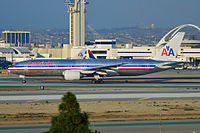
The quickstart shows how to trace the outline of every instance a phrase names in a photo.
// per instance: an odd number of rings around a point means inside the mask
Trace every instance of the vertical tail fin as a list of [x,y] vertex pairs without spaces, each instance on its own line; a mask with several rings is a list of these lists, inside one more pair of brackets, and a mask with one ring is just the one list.
[[89,58],[92,59],[96,59],[93,54],[90,50],[88,50]]
[[180,46],[182,41],[185,34],[185,32],[178,32],[166,45],[161,48],[161,50],[156,53],[155,57],[153,57],[153,59],[160,60],[175,61],[177,58],[178,50]]
[[[82,49],[76,56],[71,59],[84,59],[87,57],[85,56],[87,52],[86,49]],[[89,58],[90,59],[96,59],[93,54],[90,50],[88,50]]]
[[30,57],[31,55],[33,59],[37,58],[38,54],[37,51],[38,53],[38,48],[34,48],[31,52]]
[[85,58],[85,54],[86,50],[85,48],[83,49],[74,57],[71,59],[84,59]]

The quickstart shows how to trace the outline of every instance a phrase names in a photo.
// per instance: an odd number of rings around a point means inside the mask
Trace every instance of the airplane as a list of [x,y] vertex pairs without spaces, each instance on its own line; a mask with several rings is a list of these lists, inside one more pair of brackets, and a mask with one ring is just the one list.
[[122,76],[132,76],[143,75],[163,71],[174,68],[179,65],[185,62],[183,59],[179,60],[177,56],[178,49],[183,39],[185,32],[178,32],[168,43],[163,46],[159,52],[153,58],[149,59],[36,59],[19,62],[8,68],[9,72],[20,75],[23,79],[21,82],[26,83],[25,76],[62,76],[66,80],[79,80],[86,77],[93,77],[92,83],[103,83],[103,77]]
[[96,59],[92,52],[89,50],[88,49],[89,58],[92,59]]
[[8,67],[12,65],[12,63],[10,61],[2,60],[0,60],[0,69],[5,69],[10,68]]
[[76,55],[74,55],[76,56],[71,59],[85,59],[86,57],[85,58],[86,50],[84,47],[81,51],[80,49],[80,52]]
[[[71,59],[86,59],[86,56],[85,56],[87,52],[85,48],[83,49],[74,57]],[[88,50],[89,58],[92,59],[96,59],[93,54],[90,50]]]

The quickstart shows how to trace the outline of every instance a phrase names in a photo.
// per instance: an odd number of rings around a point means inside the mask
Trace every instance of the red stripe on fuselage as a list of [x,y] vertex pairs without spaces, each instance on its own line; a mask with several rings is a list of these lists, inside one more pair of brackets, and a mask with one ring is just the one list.
[[[81,68],[22,68],[14,69],[16,68],[11,68],[7,70],[12,71],[27,71],[42,70],[81,70]],[[145,68],[114,68],[111,70],[151,70],[154,68],[147,68],[143,67]]]
[[49,69],[45,68],[37,68],[39,69],[32,68],[28,68],[26,69],[7,69],[10,71],[21,71],[25,70],[26,71],[31,70],[29,71],[34,70],[82,70],[79,68],[47,68]]
[[116,70],[152,70],[154,68],[119,68]]

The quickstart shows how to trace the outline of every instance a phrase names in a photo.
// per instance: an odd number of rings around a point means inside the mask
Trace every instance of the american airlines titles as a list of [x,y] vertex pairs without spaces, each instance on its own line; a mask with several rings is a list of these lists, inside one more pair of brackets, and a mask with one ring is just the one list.
[[55,63],[53,62],[31,62],[30,60],[29,65],[53,65]]

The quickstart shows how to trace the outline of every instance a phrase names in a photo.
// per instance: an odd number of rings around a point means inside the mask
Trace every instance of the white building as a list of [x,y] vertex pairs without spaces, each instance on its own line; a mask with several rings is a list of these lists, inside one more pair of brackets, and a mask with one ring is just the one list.
[[2,37],[6,44],[12,44],[12,45],[20,47],[27,46],[30,44],[30,37],[31,39],[30,35],[30,32],[28,31],[3,31],[2,33]]
[[31,52],[25,48],[21,47],[8,47],[10,48],[4,47],[0,47],[0,57],[2,58],[6,58],[7,61],[13,62],[17,62],[31,59],[32,58],[31,56]]
[[73,46],[84,46],[85,44],[85,12],[86,14],[85,4],[87,4],[88,3],[84,1],[86,0],[66,0],[65,4],[69,5],[68,6],[69,20],[69,43]]

